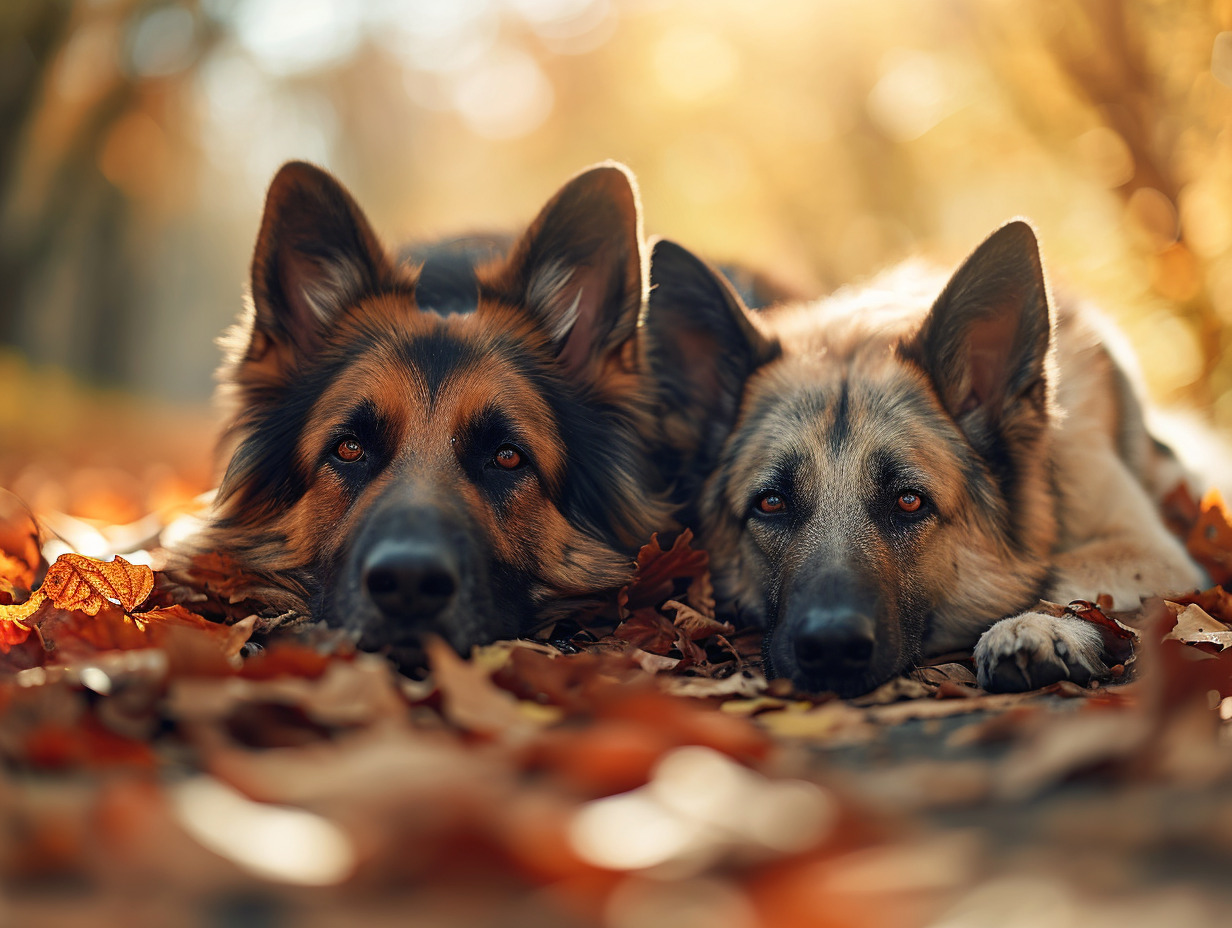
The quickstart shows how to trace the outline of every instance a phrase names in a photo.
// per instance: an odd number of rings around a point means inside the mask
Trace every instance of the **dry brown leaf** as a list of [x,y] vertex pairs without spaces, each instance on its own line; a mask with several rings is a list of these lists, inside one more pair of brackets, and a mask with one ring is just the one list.
[[674,625],[691,641],[699,641],[715,635],[729,635],[734,633],[734,627],[729,623],[719,621],[686,604],[673,600],[668,600],[663,605],[663,609],[675,611]]
[[1221,651],[1232,645],[1232,628],[1208,615],[1201,607],[1195,604],[1189,604],[1177,613],[1175,626],[1165,635],[1163,640],[1175,640],[1190,644],[1213,644]]
[[[659,544],[657,534],[653,535],[650,542],[639,551],[634,579],[618,594],[618,606],[623,619],[639,608],[656,607],[674,595],[676,581],[689,581],[691,586],[708,573],[708,552],[691,549],[692,533],[686,528],[675,540],[671,548],[664,550]],[[698,596],[705,594],[706,589],[699,589]]]
[[1134,661],[1135,646],[1139,641],[1139,633],[1109,614],[1107,602],[1074,601],[1065,605],[1041,600],[1034,608],[1040,612],[1058,617],[1071,616],[1095,625],[1100,631],[1106,652],[1114,663],[1127,666]]
[[1232,594],[1220,587],[1216,586],[1206,590],[1187,595],[1170,598],[1169,602],[1182,606],[1196,604],[1210,616],[1225,623],[1232,623]]
[[424,643],[433,679],[440,694],[445,717],[460,729],[509,741],[523,740],[541,727],[541,719],[521,710],[519,701],[510,693],[496,686],[492,679],[492,671],[475,660],[464,660],[445,641],[431,636]]

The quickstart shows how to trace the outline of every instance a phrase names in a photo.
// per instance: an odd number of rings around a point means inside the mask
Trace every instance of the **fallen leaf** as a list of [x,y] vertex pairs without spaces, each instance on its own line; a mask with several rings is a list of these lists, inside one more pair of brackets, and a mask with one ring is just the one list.
[[1139,640],[1139,633],[1109,614],[1109,605],[1078,600],[1065,605],[1041,600],[1033,609],[1037,611],[1058,617],[1070,616],[1095,625],[1101,634],[1106,654],[1112,658],[1111,662],[1127,666],[1133,662],[1135,655],[1135,646]]
[[733,673],[725,677],[685,676],[675,675],[662,678],[661,683],[665,691],[676,696],[704,699],[739,697],[750,700],[764,693],[767,684],[763,675],[759,672],[746,671]]
[[1171,597],[1168,601],[1181,606],[1196,604],[1210,616],[1225,623],[1232,623],[1232,594],[1219,585],[1206,590],[1182,596]]
[[674,670],[682,664],[681,659],[669,657],[653,653],[640,649],[635,649],[632,653],[634,661],[647,673],[656,674],[668,671]]
[[1232,628],[1214,619],[1195,603],[1184,607],[1176,617],[1176,623],[1163,639],[1180,641],[1190,645],[1204,643],[1216,645],[1220,652],[1232,645]]
[[684,603],[668,599],[662,606],[675,612],[674,624],[690,641],[698,641],[716,635],[729,635],[734,633],[734,627],[729,623],[719,621]]
[[[674,595],[677,581],[688,581],[691,589],[702,577],[708,575],[708,552],[691,548],[692,532],[686,528],[675,540],[670,549],[664,550],[659,544],[657,534],[652,535],[651,541],[639,551],[634,578],[618,593],[618,605],[622,619],[642,607],[656,607]],[[692,594],[702,602],[690,602],[696,608],[703,603],[708,589],[708,582]]]
[[39,545],[39,528],[34,516],[18,497],[6,490],[0,488],[0,603],[4,603],[3,594],[24,594],[33,588],[43,563]]
[[1232,521],[1221,494],[1217,489],[1211,489],[1203,498],[1200,505],[1200,512],[1186,539],[1186,547],[1191,556],[1205,569],[1215,584],[1220,585],[1232,580]]
[[48,570],[43,583],[38,592],[47,597],[58,609],[77,610],[92,616],[97,614],[105,602],[112,602],[127,612],[133,611],[148,598],[153,589],[153,573],[148,566],[131,564],[119,556],[109,563],[77,554],[62,554]]
[[524,740],[542,727],[542,721],[520,710],[518,700],[510,693],[496,686],[492,679],[493,670],[483,667],[479,662],[463,660],[444,640],[434,636],[425,640],[425,648],[434,681],[441,698],[443,713],[447,720],[462,730],[513,742]]

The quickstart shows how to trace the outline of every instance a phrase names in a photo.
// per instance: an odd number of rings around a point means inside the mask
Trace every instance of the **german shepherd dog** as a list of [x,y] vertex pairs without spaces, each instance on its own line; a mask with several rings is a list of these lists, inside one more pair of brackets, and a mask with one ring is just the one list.
[[1183,474],[1177,460],[1150,435],[1126,369],[1115,361],[1091,311],[1067,304],[1052,310],[1034,232],[1017,220],[994,232],[946,282],[909,266],[811,305],[780,305],[752,314],[720,276],[680,246],[661,240],[653,248],[647,335],[648,363],[661,391],[663,443],[673,462],[676,500],[710,552],[717,591],[728,609],[765,625],[768,670],[805,690],[858,695],[901,673],[924,657],[974,646],[979,683],[989,690],[1024,690],[1067,678],[1083,683],[1106,669],[1100,636],[1090,624],[1031,611],[1040,598],[1064,603],[1111,593],[1118,608],[1138,604],[1140,596],[1194,588],[1202,573],[1165,528],[1156,505]]
[[591,601],[610,599],[632,572],[632,556],[668,513],[655,491],[644,439],[648,406],[639,377],[636,334],[647,286],[638,194],[628,170],[610,162],[583,172],[567,183],[507,250],[495,239],[462,240],[419,251],[420,261],[400,263],[384,250],[354,200],[332,176],[306,163],[289,163],[280,170],[270,186],[251,269],[251,298],[240,321],[224,340],[228,355],[220,375],[237,408],[222,445],[230,457],[211,519],[194,548],[228,555],[249,580],[241,594],[296,616],[354,630],[363,649],[387,650],[402,667],[420,664],[422,635],[436,633],[464,655],[476,644],[518,635]]

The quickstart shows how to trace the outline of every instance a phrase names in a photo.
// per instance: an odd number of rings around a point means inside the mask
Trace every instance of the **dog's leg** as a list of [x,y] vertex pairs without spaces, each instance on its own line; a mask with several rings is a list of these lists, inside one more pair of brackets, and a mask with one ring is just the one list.
[[[1114,454],[1096,455],[1087,447],[1082,467],[1067,471],[1080,477],[1061,489],[1059,510],[1066,540],[1053,558],[1053,580],[1046,598],[1057,603],[1095,599],[1103,593],[1112,596],[1115,609],[1135,608],[1142,597],[1197,588],[1205,579],[1177,539],[1166,530],[1146,492]],[[998,621],[981,636],[974,654],[980,686],[994,691],[1020,691],[1067,679],[1084,684],[1107,669],[1102,636],[1093,625],[1071,616],[1058,617],[1037,612],[1027,612]]]

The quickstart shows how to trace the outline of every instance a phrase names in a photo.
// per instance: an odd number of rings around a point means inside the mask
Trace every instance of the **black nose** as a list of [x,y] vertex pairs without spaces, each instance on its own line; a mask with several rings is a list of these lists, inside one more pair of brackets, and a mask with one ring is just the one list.
[[797,662],[806,672],[825,678],[848,677],[865,673],[872,659],[874,648],[874,624],[870,618],[852,609],[810,609],[794,639],[794,649]]
[[369,597],[387,619],[429,620],[446,610],[456,594],[459,582],[458,572],[447,550],[429,541],[396,540],[378,543],[365,560],[363,570],[363,583]]

